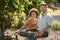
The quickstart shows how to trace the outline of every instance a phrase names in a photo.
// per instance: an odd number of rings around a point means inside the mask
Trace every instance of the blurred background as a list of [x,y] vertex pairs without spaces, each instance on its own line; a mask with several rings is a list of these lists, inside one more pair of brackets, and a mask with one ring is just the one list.
[[[26,21],[29,18],[29,13],[28,13],[30,9],[34,7],[34,8],[37,8],[39,10],[39,13],[40,13],[40,7],[39,6],[41,2],[46,2],[48,4],[48,9],[47,10],[48,10],[48,12],[53,16],[54,19],[54,22],[52,23],[52,34],[54,34],[53,36],[50,34],[50,37],[49,37],[51,40],[60,40],[59,37],[60,37],[60,0],[0,0],[0,40],[25,40],[26,38],[23,39],[23,37],[20,37],[20,39],[19,38],[17,38],[17,36],[14,34],[16,30],[19,29]],[[55,36],[56,36],[56,37]],[[51,38],[52,37],[52,38]]]

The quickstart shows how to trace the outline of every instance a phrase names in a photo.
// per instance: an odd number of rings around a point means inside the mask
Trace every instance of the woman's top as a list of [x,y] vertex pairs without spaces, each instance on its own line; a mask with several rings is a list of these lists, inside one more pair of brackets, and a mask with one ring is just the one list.
[[31,19],[30,18],[27,22],[27,26],[29,29],[35,27],[36,27],[36,26],[38,22],[38,20],[37,19],[32,22],[31,23]]

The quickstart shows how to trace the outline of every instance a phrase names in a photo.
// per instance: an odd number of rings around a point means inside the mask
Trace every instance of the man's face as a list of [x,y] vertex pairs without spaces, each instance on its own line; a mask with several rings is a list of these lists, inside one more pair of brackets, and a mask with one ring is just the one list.
[[42,12],[45,12],[47,10],[47,6],[43,5],[41,5],[40,8]]

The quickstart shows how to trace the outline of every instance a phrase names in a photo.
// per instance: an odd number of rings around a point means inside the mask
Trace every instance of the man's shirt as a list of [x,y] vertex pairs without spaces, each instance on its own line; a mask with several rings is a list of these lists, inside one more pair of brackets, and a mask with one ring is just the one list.
[[[43,30],[49,25],[51,26],[53,19],[51,15],[47,12],[43,13],[45,14],[39,16],[38,19],[39,23],[38,21],[38,27],[40,31]],[[48,31],[48,30],[47,29],[47,31]]]

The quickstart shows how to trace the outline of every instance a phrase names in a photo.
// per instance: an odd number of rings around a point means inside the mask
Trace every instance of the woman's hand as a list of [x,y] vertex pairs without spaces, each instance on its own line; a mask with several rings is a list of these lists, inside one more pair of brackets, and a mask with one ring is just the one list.
[[31,28],[29,29],[38,29],[38,27],[36,26]]
[[20,34],[20,29],[15,32],[18,34]]

